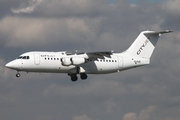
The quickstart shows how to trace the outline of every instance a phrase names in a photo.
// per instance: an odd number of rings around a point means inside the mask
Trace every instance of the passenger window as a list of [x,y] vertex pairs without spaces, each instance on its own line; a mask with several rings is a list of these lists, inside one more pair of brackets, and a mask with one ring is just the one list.
[[56,59],[59,60],[59,58]]
[[29,55],[28,57],[27,55],[27,59],[30,59]]

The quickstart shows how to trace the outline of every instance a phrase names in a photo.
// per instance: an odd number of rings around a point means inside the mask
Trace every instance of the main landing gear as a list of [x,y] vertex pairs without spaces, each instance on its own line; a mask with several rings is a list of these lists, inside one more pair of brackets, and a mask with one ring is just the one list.
[[73,75],[69,75],[71,76],[71,80],[74,82],[78,80],[78,78],[76,74],[71,74]]
[[88,78],[86,77],[88,77],[86,73],[81,73],[80,76],[81,79],[84,80]]
[[[70,79],[74,82],[78,80],[77,74],[67,74],[72,78]],[[88,77],[86,73],[80,73],[80,78],[83,80],[87,79],[87,77]]]

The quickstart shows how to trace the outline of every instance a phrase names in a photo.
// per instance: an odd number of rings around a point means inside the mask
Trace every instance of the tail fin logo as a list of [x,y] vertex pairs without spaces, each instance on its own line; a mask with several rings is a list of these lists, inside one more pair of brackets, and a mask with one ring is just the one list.
[[140,55],[141,53],[147,45],[149,42],[149,40],[147,38],[146,40],[142,46],[141,46],[137,52],[137,55]]

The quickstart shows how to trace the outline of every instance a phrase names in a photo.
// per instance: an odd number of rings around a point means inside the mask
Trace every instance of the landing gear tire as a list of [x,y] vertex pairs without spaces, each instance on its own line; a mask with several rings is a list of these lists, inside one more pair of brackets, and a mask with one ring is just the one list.
[[78,80],[78,77],[75,75],[71,75],[71,80],[74,82]]
[[17,77],[19,78],[21,76],[20,73],[17,73],[16,76]]
[[80,76],[82,80],[88,79],[86,78],[88,77],[86,73],[81,73]]

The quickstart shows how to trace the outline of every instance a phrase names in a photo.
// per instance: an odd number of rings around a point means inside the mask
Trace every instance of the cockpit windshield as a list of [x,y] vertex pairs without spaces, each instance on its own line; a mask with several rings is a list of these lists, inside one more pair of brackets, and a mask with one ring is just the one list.
[[20,56],[16,59],[30,59],[30,57],[28,56]]

